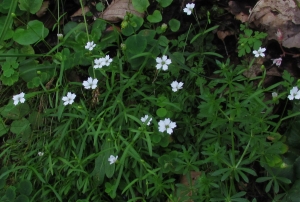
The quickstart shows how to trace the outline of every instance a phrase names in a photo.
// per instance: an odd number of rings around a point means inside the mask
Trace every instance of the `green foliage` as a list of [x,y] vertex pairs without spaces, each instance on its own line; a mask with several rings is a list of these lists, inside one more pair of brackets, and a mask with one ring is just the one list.
[[34,13],[38,12],[42,5],[43,1],[44,0],[19,0],[19,6],[20,10],[26,11],[31,13],[32,14],[36,14]]
[[49,31],[48,29],[44,27],[43,23],[37,20],[32,20],[34,21],[29,21],[26,27],[27,28],[17,28],[14,33],[13,38],[16,42],[22,45],[28,45],[33,44],[39,41],[40,40],[42,40],[48,35]]
[[147,20],[151,23],[157,23],[161,21],[162,20],[162,16],[160,11],[159,10],[155,10],[152,15],[149,15],[147,16]]
[[179,21],[175,19],[171,19],[168,24],[169,24],[171,30],[174,32],[178,31],[180,27],[180,21]]
[[[249,79],[242,74],[254,61],[236,65],[215,51],[213,31],[219,27],[209,20],[210,13],[221,13],[215,5],[211,9],[201,8],[197,17],[209,17],[190,25],[189,29],[179,35],[175,35],[182,25],[178,19],[172,18],[166,25],[162,15],[173,0],[157,0],[152,11],[147,10],[150,4],[148,0],[132,0],[135,10],[147,13],[147,20],[127,12],[121,25],[121,30],[99,18],[89,25],[85,15],[84,22],[67,22],[62,28],[58,20],[55,26],[63,35],[54,45],[46,42],[49,31],[39,20],[25,21],[22,26],[12,21],[12,17],[25,19],[40,8],[42,1],[19,0],[19,4],[5,0],[0,2],[3,23],[0,22],[1,40],[1,81],[3,85],[3,99],[0,108],[1,164],[8,166],[0,169],[0,194],[2,201],[180,201],[188,200],[199,201],[256,201],[253,187],[264,187],[264,193],[275,201],[296,201],[298,196],[300,159],[298,145],[300,139],[298,126],[299,103],[295,102],[289,110],[279,115],[273,114],[274,105],[287,96],[288,92],[295,84],[295,80],[287,71],[283,71],[283,81],[268,87],[261,86],[265,75]],[[261,46],[265,33],[255,32],[242,25],[239,43],[239,56],[243,56]],[[15,104],[11,97],[25,91],[25,102]],[[75,102],[67,104],[64,98],[70,92],[76,94]],[[266,99],[266,94],[281,88],[278,98]],[[96,88],[88,89],[86,84],[89,78],[98,80]],[[175,92],[172,81],[184,82]],[[105,4],[98,3],[95,9],[102,12],[105,8]],[[88,41],[96,44],[92,50],[85,48]],[[161,65],[168,65],[167,69],[159,68],[158,62],[165,58]],[[182,175],[186,177],[187,183],[178,182]],[[193,172],[201,173],[197,178],[192,177]],[[117,158],[115,162],[109,160],[111,156]],[[99,60],[102,67],[95,68]],[[108,24],[112,29],[107,32]]]
[[132,4],[136,11],[140,12],[141,13],[142,13],[147,10],[148,6],[150,5],[148,0],[132,0]]
[[[255,31],[256,32],[252,32],[254,31],[246,27],[245,25],[241,24],[240,29],[244,33],[239,35],[239,39],[238,44],[239,44],[238,49],[238,56],[240,57],[244,56],[249,53],[254,49],[254,50],[258,50],[261,45],[262,45],[262,41],[261,40],[265,38],[267,35],[266,33]],[[254,35],[252,34],[254,33]]]
[[161,6],[164,8],[170,6],[173,1],[174,0],[156,0],[160,5]]

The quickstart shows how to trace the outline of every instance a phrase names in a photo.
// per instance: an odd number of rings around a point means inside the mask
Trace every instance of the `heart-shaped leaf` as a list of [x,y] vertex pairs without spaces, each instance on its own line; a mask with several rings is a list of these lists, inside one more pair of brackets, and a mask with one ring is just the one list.
[[48,35],[49,31],[48,29],[44,27],[43,23],[37,20],[34,20],[27,23],[26,29],[22,28],[18,28],[15,32],[13,36],[14,41],[22,45],[29,45],[37,42],[38,41],[43,39]]
[[162,21],[162,16],[160,11],[159,10],[155,10],[152,15],[147,16],[147,20],[152,23],[157,23],[161,21]]

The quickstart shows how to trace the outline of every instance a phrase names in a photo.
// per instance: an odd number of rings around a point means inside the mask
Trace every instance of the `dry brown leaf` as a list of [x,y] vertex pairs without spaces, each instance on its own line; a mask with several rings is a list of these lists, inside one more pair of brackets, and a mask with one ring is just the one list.
[[234,32],[232,31],[228,31],[230,30],[223,31],[219,30],[218,32],[217,30],[217,34],[218,38],[222,40],[223,41],[227,36],[234,35]]
[[71,18],[71,19],[75,17],[81,16],[86,13],[90,11],[89,7],[87,6],[85,6],[83,11],[81,8],[74,13],[74,14],[70,16]]
[[243,12],[238,13],[240,14],[235,15],[235,17],[236,19],[241,21],[243,23],[248,21],[248,15]]
[[[194,185],[197,179],[201,176],[201,172],[195,171],[190,171],[190,173],[192,185]],[[187,179],[186,175],[182,175],[180,178],[180,183],[184,185],[188,188],[190,186],[189,183],[190,185],[188,178]],[[192,191],[188,192],[190,193],[183,193],[178,191],[180,190],[175,191],[177,192],[178,202],[183,200],[181,198],[183,195],[188,196],[192,196]],[[189,199],[187,200],[183,201],[185,202],[193,202],[193,200]],[[169,200],[166,202],[170,202]]]
[[42,4],[41,8],[40,9],[36,14],[36,16],[40,18],[41,17],[45,15],[47,10],[49,6],[49,1],[44,1]]
[[276,76],[281,77],[282,76],[278,69],[279,68],[275,66],[273,67],[267,71],[266,75],[272,76]]
[[135,10],[132,4],[131,0],[114,0],[105,10],[100,16],[102,18],[112,23],[116,23],[122,21],[127,12],[131,13],[135,15],[143,18],[144,17],[144,13],[140,13]]
[[249,17],[248,21],[262,28],[266,31],[268,35],[268,39],[277,39],[276,33],[279,28],[282,31],[283,35],[282,45],[288,48],[295,47],[300,48],[300,10],[293,0],[260,0],[255,6],[252,11]]
[[261,67],[264,61],[264,59],[263,58],[259,58],[255,61],[257,62],[253,64],[250,68],[243,72],[243,75],[248,78],[253,78],[258,76],[262,71]]

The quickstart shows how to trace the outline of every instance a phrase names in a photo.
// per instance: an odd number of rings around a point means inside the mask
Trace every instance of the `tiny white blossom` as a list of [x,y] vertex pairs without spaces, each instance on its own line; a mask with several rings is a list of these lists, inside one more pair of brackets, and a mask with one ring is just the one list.
[[265,53],[266,49],[267,48],[262,48],[260,47],[257,51],[255,50],[254,49],[253,53],[255,56],[256,57],[260,57],[258,56],[265,57],[264,51]]
[[76,96],[76,94],[69,92],[68,91],[67,96],[65,96],[61,99],[64,101],[64,105],[72,104],[73,103]]
[[58,39],[63,39],[63,34],[59,33],[57,35]]
[[95,59],[94,62],[94,68],[96,69],[104,67],[103,66],[103,58],[98,58],[100,59]]
[[115,156],[111,155],[110,156],[108,159],[108,160],[110,163],[110,165],[115,163],[117,161],[118,157],[119,156],[113,157]]
[[195,7],[195,4],[193,3],[188,3],[187,5],[186,3],[186,7],[182,10],[188,15],[191,15],[192,12],[194,7]]
[[22,93],[13,96],[14,105],[17,105],[20,101],[20,103],[24,103],[25,101],[25,97],[24,99],[25,93],[21,92]]
[[293,87],[290,91],[290,95],[288,97],[289,100],[298,99],[300,99],[300,90],[299,92],[298,87]]
[[85,45],[85,49],[87,49],[91,51],[93,50],[93,48],[97,45],[93,43],[95,42],[91,41],[93,42],[87,42],[86,47]]
[[[150,124],[152,120],[152,118],[151,118],[147,115],[143,116],[145,117],[141,117],[141,120],[142,122],[148,124],[146,125],[150,125]],[[148,119],[149,119],[149,120],[148,121]],[[146,121],[147,121],[147,122],[146,123]]]
[[274,98],[278,97],[278,93],[276,92],[272,92],[272,98]]
[[44,154],[44,152],[38,152],[38,156],[43,156]]
[[92,77],[89,77],[87,81],[83,81],[83,85],[85,89],[95,89],[97,87],[98,79],[92,79]]
[[167,132],[170,136],[173,132],[173,130],[176,126],[176,123],[171,121],[169,118],[164,119],[166,120],[160,120],[158,124],[159,126],[159,131],[162,132],[167,131]]
[[281,65],[282,59],[283,58],[278,58],[276,59],[271,59],[273,62],[273,64],[277,64],[275,65],[279,67]]
[[103,58],[102,59],[103,66],[109,66],[112,61],[112,60],[109,55],[107,55]]
[[156,67],[158,70],[161,69],[163,69],[165,72],[168,68],[168,65],[171,64],[171,59],[168,59],[166,55],[165,54],[162,58],[158,57],[156,59],[157,64]]
[[173,92],[177,92],[178,90],[184,88],[182,87],[184,83],[183,82],[179,82],[179,84],[177,81],[173,81],[171,84],[172,90]]

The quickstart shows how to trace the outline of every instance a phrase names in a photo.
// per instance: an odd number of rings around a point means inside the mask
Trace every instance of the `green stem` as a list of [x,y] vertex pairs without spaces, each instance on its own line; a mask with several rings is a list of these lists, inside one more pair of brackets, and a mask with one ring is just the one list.
[[84,19],[86,31],[87,36],[88,40],[89,41],[90,41],[88,32],[88,28],[86,19],[85,12],[83,5],[82,0],[80,0],[81,10],[82,8],[82,14]]
[[250,145],[251,140],[253,136],[253,135],[251,130],[251,136],[250,140],[249,140],[247,145],[243,152],[243,153],[241,157],[236,165],[236,167],[237,169],[239,165],[243,159]]

